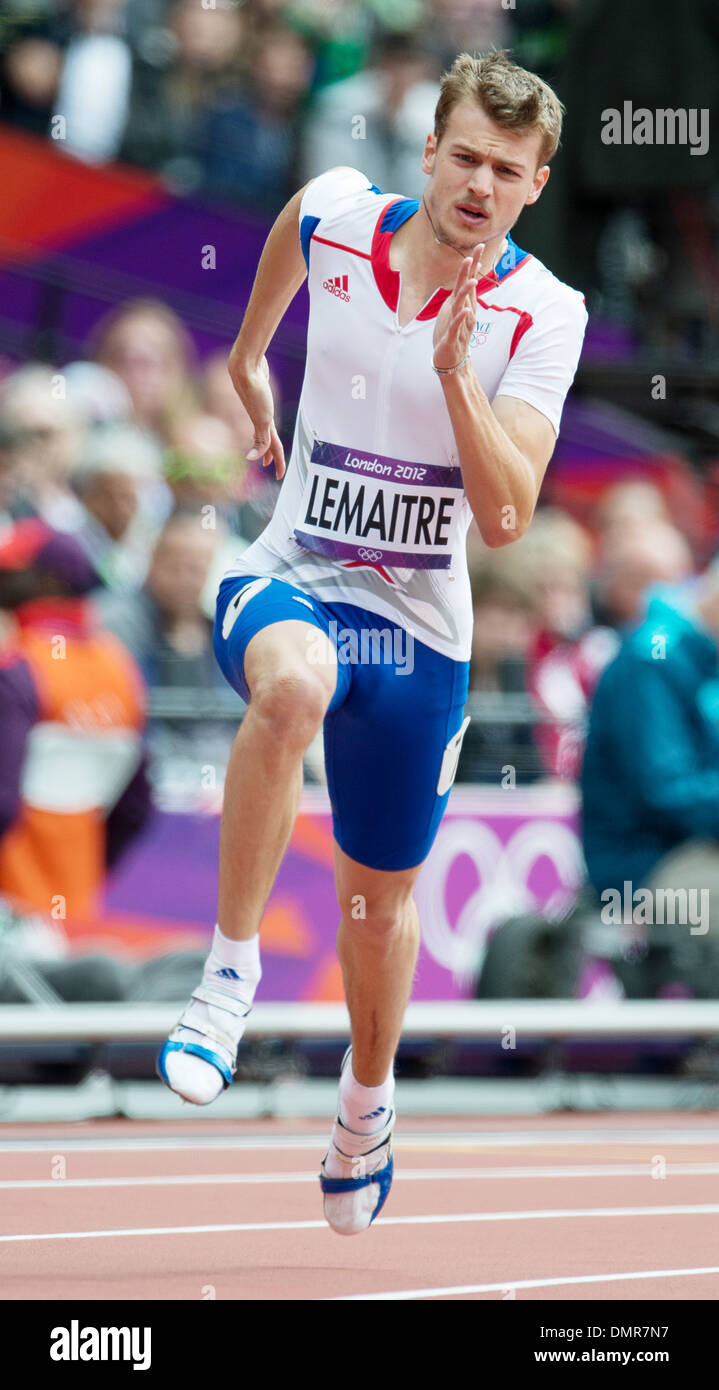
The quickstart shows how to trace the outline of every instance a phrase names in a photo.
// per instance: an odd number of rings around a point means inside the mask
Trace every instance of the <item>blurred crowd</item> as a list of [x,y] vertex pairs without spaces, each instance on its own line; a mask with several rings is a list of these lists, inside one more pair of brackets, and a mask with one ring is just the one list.
[[[81,594],[96,623],[119,639],[137,666],[140,679],[160,700],[154,734],[164,751],[191,753],[195,740],[200,764],[225,763],[233,731],[231,720],[213,719],[202,692],[218,702],[236,698],[224,681],[211,648],[214,604],[219,579],[261,531],[273,510],[279,486],[273,472],[246,458],[253,439],[252,425],[230,381],[224,349],[200,363],[181,320],[161,301],[137,300],[119,305],[95,326],[84,359],[61,367],[35,362],[9,372],[0,383],[0,646],[10,648],[29,605]],[[652,586],[682,585],[697,569],[692,539],[682,532],[660,487],[631,477],[606,489],[583,522],[555,505],[542,505],[523,540],[498,550],[487,549],[473,524],[468,536],[475,615],[470,689],[484,711],[465,738],[459,780],[497,782],[507,766],[521,783],[548,776],[572,781],[579,775],[591,698],[598,679],[624,634],[640,621]],[[172,692],[188,692],[198,703],[197,718],[172,719]],[[276,375],[270,371],[278,425],[288,441],[292,432]],[[322,776],[321,765],[310,759],[309,774]],[[60,534],[64,545],[45,544]]]
[[[274,507],[279,486],[271,472],[248,460],[253,428],[231,384],[224,350],[199,363],[182,322],[161,301],[139,300],[116,306],[94,329],[83,359],[64,366],[31,362],[0,379],[0,862],[0,895],[41,912],[59,893],[71,903],[74,919],[90,912],[107,874],[160,809],[219,809],[226,761],[245,706],[220,674],[211,643],[218,580],[263,528]],[[473,523],[467,540],[475,619],[470,681],[471,721],[462,750],[457,779],[510,787],[549,778],[577,785],[584,774],[585,844],[590,875],[596,889],[660,868],[667,853],[683,846],[710,866],[696,835],[719,836],[719,738],[715,747],[700,721],[697,689],[716,689],[708,726],[719,728],[719,600],[711,597],[699,625],[699,654],[686,656],[687,619],[677,616],[703,579],[706,557],[676,519],[665,489],[632,475],[604,489],[582,520],[554,504],[540,506],[525,537],[501,549],[488,549]],[[666,689],[647,713],[631,704],[642,693],[647,653],[637,647],[638,672],[622,675],[637,632],[652,657],[655,631],[671,634],[658,679],[678,680],[683,706],[666,711]],[[656,804],[638,792],[632,750],[644,740],[641,761],[653,769]],[[269,367],[277,416],[287,440],[293,431],[275,374]],[[306,757],[307,780],[324,781],[321,737]],[[668,750],[679,736],[684,762],[671,770]],[[618,814],[616,786],[626,782]],[[653,763],[652,740],[661,729]]]
[[335,164],[362,168],[381,189],[419,198],[424,185],[419,159],[432,123],[441,76],[459,52],[504,48],[552,84],[567,108],[566,130],[552,169],[552,196],[531,209],[532,250],[561,277],[582,288],[591,310],[622,328],[626,351],[642,345],[688,353],[717,349],[716,250],[719,235],[719,165],[712,145],[698,159],[674,140],[651,152],[630,141],[618,147],[602,143],[602,111],[631,96],[635,108],[715,109],[719,91],[719,22],[713,0],[697,0],[678,18],[673,0],[635,0],[631,26],[621,0],[524,0],[515,5],[496,0],[6,0],[0,25],[0,121],[51,140],[65,154],[97,165],[118,159],[151,171],[171,190],[275,216],[300,184]]
[[[673,148],[656,187],[642,149],[608,153],[596,134],[596,109],[632,78],[637,104],[662,105],[662,90],[641,92],[676,49],[674,104],[707,105],[719,71],[719,24],[711,4],[690,6],[678,27],[669,0],[638,0],[631,26],[619,0],[524,0],[514,8],[493,0],[6,0],[0,24],[0,122],[53,142],[63,155],[97,165],[119,160],[153,171],[173,193],[255,209],[268,223],[302,182],[336,164],[359,166],[380,188],[419,198],[424,184],[419,158],[433,121],[441,74],[459,52],[505,47],[556,87],[571,116],[553,172],[553,194],[534,208],[530,247],[554,272],[586,292],[591,324],[602,314],[654,349],[679,345],[692,361],[719,344],[716,292],[719,192],[714,153],[699,161]],[[270,472],[247,459],[254,429],[228,378],[225,348],[200,362],[188,328],[164,302],[146,297],[119,304],[96,325],[79,361],[6,366],[0,389],[0,893],[44,909],[62,883],[76,915],[88,912],[105,874],[147,825],[153,807],[218,806],[224,770],[243,705],[221,676],[211,645],[218,580],[265,527],[280,487]],[[667,857],[686,849],[692,883],[698,860],[712,887],[719,828],[719,583],[690,525],[660,485],[627,474],[582,512],[543,502],[522,541],[490,551],[471,527],[469,557],[475,614],[470,689],[477,710],[463,744],[457,779],[513,786],[548,778],[583,785],[586,864],[595,889],[664,874]],[[295,424],[271,369],[276,422],[287,446]],[[307,754],[307,777],[323,781],[321,741]],[[655,64],[638,62],[638,50],[650,40]],[[588,62],[598,44],[609,56]],[[655,637],[669,643],[656,660]],[[694,185],[678,186],[688,167]]]

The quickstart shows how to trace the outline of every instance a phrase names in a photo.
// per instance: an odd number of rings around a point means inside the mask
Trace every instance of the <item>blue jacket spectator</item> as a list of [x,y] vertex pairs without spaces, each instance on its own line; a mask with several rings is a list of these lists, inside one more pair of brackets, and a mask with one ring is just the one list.
[[616,657],[603,673],[594,696],[582,773],[584,850],[590,879],[598,893],[611,888],[621,892],[625,880],[641,886],[664,856],[689,840],[719,840],[719,606],[714,578],[712,591],[686,604],[670,593],[651,599],[644,621],[626,638]]

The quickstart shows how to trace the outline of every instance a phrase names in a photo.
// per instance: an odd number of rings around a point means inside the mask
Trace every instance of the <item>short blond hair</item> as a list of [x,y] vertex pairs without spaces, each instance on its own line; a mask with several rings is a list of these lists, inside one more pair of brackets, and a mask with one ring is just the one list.
[[459,102],[468,98],[475,101],[496,124],[505,129],[520,133],[540,132],[541,138],[538,167],[549,162],[556,152],[560,141],[564,108],[552,89],[539,77],[514,63],[505,51],[494,51],[487,55],[478,57],[465,52],[458,55],[451,68],[443,74],[440,84],[440,96],[436,107],[434,133],[438,146],[445,133],[452,110]]

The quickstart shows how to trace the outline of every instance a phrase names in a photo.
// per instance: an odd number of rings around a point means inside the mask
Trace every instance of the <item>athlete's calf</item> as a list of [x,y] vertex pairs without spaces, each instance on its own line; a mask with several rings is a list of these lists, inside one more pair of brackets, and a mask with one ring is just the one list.
[[353,1069],[358,1082],[370,1087],[380,1085],[390,1069],[399,1040],[404,1014],[411,991],[419,944],[419,919],[411,893],[420,867],[394,872],[375,870],[351,860],[335,845],[336,878],[338,898],[342,915],[337,937],[337,951],[342,967],[346,998],[351,1021]]

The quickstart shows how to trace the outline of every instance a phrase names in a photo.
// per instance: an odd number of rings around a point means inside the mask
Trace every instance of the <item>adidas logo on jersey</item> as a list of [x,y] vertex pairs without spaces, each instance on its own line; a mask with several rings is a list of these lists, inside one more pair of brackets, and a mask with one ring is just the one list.
[[348,292],[348,274],[331,277],[323,282],[323,288],[344,301],[349,302],[350,298]]

